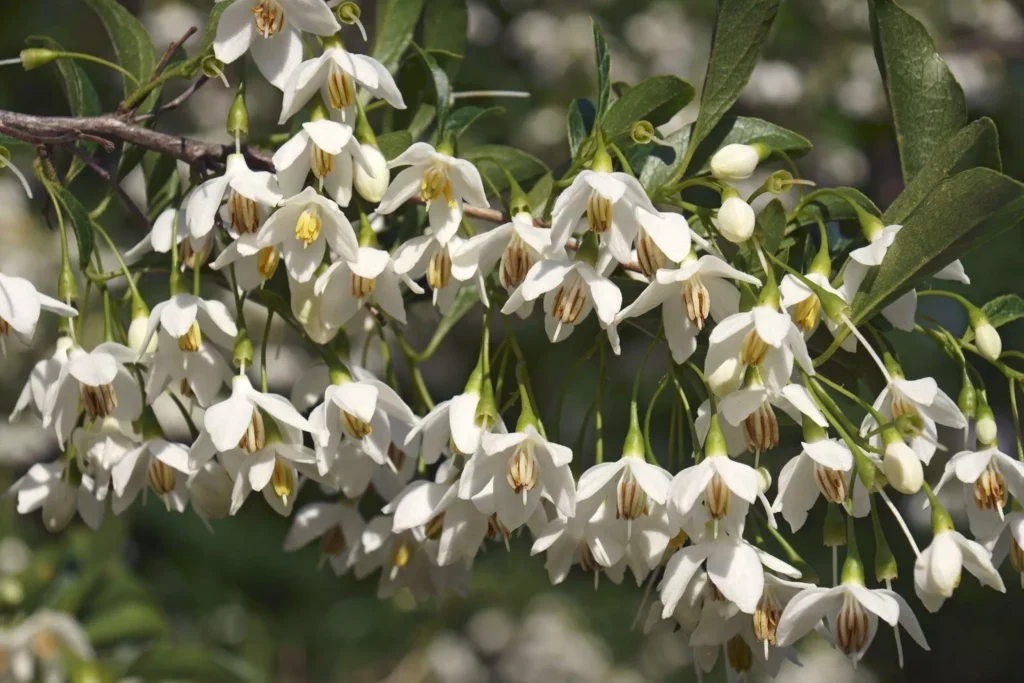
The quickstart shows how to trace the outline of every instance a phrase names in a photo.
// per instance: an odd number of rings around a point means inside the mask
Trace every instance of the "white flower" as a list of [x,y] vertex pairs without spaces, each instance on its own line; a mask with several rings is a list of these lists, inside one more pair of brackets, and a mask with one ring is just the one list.
[[135,362],[137,354],[129,348],[113,342],[106,342],[88,352],[76,347],[69,352],[67,364],[63,366],[57,379],[48,389],[43,412],[43,427],[48,428],[52,425],[61,445],[66,441],[77,421],[80,407],[85,409],[88,419],[100,419],[112,416],[129,423],[140,415],[142,408],[142,396],[134,377],[124,364]]
[[[331,326],[326,323],[322,314],[323,297],[317,294],[316,279],[311,279],[306,282],[289,281],[290,297],[290,307],[295,318],[302,326],[307,336],[317,344],[326,344],[333,340],[339,332],[339,328]],[[362,349],[366,339],[360,341],[350,338],[353,348]]]
[[894,627],[901,625],[922,649],[929,650],[927,642],[916,618],[906,601],[894,591],[882,589],[870,590],[858,583],[845,582],[833,588],[816,587],[806,589],[794,597],[784,610],[777,629],[777,643],[781,646],[792,645],[817,626],[823,618],[827,618],[831,634],[840,650],[856,664],[861,659],[876,635],[879,618]]
[[[560,253],[550,244],[550,230],[534,226],[530,212],[522,211],[513,216],[511,221],[489,231],[476,235],[465,242],[452,256],[452,276],[461,281],[472,281],[479,275],[485,277],[500,263],[499,280],[503,288],[510,292],[521,285],[530,269],[541,259],[557,257]],[[560,255],[564,257],[564,249]]]
[[827,438],[811,442],[803,442],[800,454],[788,461],[779,474],[778,493],[773,506],[774,512],[781,512],[795,534],[805,524],[809,512],[820,496],[830,503],[841,504],[845,502],[852,486],[853,514],[858,517],[866,516],[870,511],[869,494],[857,475],[853,455],[847,446],[839,440]]
[[[717,523],[725,521],[725,530],[736,534],[740,533],[749,505],[757,499],[759,491],[757,470],[750,466],[734,460],[724,454],[705,457],[697,464],[681,470],[673,479],[669,494],[672,507],[681,519],[685,520],[696,512],[704,512]],[[702,519],[695,527],[703,530],[704,524]]]
[[915,593],[930,612],[937,612],[947,598],[951,597],[954,590],[960,583],[962,568],[966,567],[983,585],[1005,593],[1005,587],[997,569],[993,565],[988,552],[981,544],[970,540],[954,530],[946,530],[936,534],[931,545],[921,552],[914,565],[914,583]]
[[330,195],[341,206],[348,206],[351,200],[355,165],[361,166],[368,171],[372,171],[360,145],[354,136],[352,127],[327,119],[303,123],[301,131],[278,149],[273,158],[279,184],[284,195],[289,197],[298,194],[302,189],[311,170],[317,179],[319,187]]
[[[889,420],[904,417],[909,418],[917,433],[909,439],[910,446],[925,465],[929,463],[936,449],[937,439],[936,423],[961,430],[967,426],[967,421],[954,401],[940,389],[933,378],[928,377],[910,381],[900,377],[894,377],[873,403],[874,409]],[[870,413],[864,417],[861,427],[861,435],[874,431],[879,425]],[[874,446],[881,444],[881,436],[875,435],[871,439]]]
[[42,310],[50,311],[64,317],[74,317],[78,315],[75,309],[37,291],[34,285],[27,280],[19,277],[9,276],[0,273],[0,352],[6,354],[5,339],[13,331],[23,343],[30,345]]
[[353,165],[354,173],[354,187],[362,198],[371,203],[377,203],[381,201],[390,183],[390,171],[388,167],[386,158],[377,146],[369,143],[360,143],[359,146],[363,161]]
[[184,512],[189,498],[187,482],[189,473],[189,450],[185,447],[158,437],[149,440],[125,453],[110,471],[115,494],[112,509],[116,515],[128,508],[142,490],[148,485],[164,504],[168,511]]
[[209,406],[216,398],[221,387],[229,384],[233,375],[232,369],[221,355],[203,340],[195,351],[183,351],[177,339],[161,328],[156,339],[157,348],[148,362],[149,367],[145,380],[145,389],[148,402],[152,404],[172,383],[184,397],[193,397],[201,407]]
[[136,448],[139,439],[129,424],[125,424],[113,417],[108,417],[96,421],[88,427],[78,427],[72,434],[71,441],[76,450],[79,469],[92,478],[95,483],[94,492],[98,500],[105,501],[110,487],[112,470],[126,454]]
[[707,576],[722,595],[745,613],[753,615],[765,590],[765,568],[793,578],[799,578],[801,573],[793,567],[744,541],[729,534],[722,534],[717,539],[705,538],[676,551],[666,566],[664,576],[658,588],[663,607],[663,618],[667,618],[673,614],[689,583],[703,564],[706,568]]
[[273,276],[280,262],[281,252],[277,245],[262,247],[258,244],[258,235],[254,233],[244,233],[227,245],[210,265],[212,269],[219,270],[234,263],[234,273],[237,287],[245,293],[259,287]]
[[155,306],[151,313],[145,336],[139,345],[145,350],[158,327],[172,339],[170,343],[161,335],[158,345],[158,350],[175,343],[182,353],[191,353],[199,350],[204,337],[209,337],[218,345],[224,348],[231,348],[238,331],[232,315],[225,304],[216,300],[208,300],[186,293],[179,293]]
[[5,681],[13,683],[30,683],[37,681],[52,683],[69,680],[69,668],[71,672],[89,671],[82,663],[94,660],[95,655],[87,634],[80,623],[69,614],[44,608],[37,610],[14,627],[0,631],[0,650],[5,654],[0,671]]
[[530,424],[524,430],[509,434],[483,434],[481,441],[481,448],[467,461],[460,480],[459,495],[463,500],[476,500],[485,491],[490,499],[487,506],[492,506],[502,524],[511,531],[520,527],[537,510],[543,497],[551,501],[562,514],[571,517],[575,511],[575,484],[569,465],[572,459],[572,451],[567,447],[548,441]]
[[[781,303],[784,309],[788,310],[794,321],[807,340],[813,335],[822,319],[822,308],[820,300],[811,288],[793,275],[787,273],[780,282]],[[819,287],[849,303],[843,290],[832,288],[827,276],[812,272],[804,276]],[[838,331],[846,328],[825,315],[824,324],[834,338],[838,335]],[[857,340],[854,335],[848,335],[840,345],[843,350],[853,353],[856,349]]]
[[152,252],[164,254],[169,253],[172,248],[179,246],[182,250],[180,268],[193,267],[197,260],[203,261],[213,244],[208,230],[202,237],[193,237],[189,231],[185,211],[191,196],[191,191],[182,201],[181,209],[169,208],[164,210],[156,219],[149,234],[123,255],[126,263],[133,263],[146,254]]
[[69,480],[68,464],[60,461],[33,465],[23,477],[13,484],[8,493],[17,497],[17,510],[19,514],[27,514],[41,509],[43,525],[51,532],[62,531],[71,521],[77,512],[88,526],[95,530],[101,525],[105,507],[93,493],[94,481],[84,474],[80,486],[75,487]]
[[403,98],[392,76],[382,64],[369,56],[351,53],[339,46],[328,46],[319,57],[303,62],[289,75],[285,83],[281,115],[278,123],[283,124],[303,107],[318,90],[322,93],[325,102],[342,113],[343,120],[350,121],[355,102],[355,84],[360,85],[372,95],[385,100],[395,109],[405,109]]
[[1022,587],[1024,587],[1024,537],[1024,512],[1013,512],[1006,515],[1002,522],[992,537],[983,541],[986,547],[991,548],[993,565],[998,568],[1009,554],[1013,570],[1019,574]]
[[[406,321],[404,303],[400,289],[400,277],[395,268],[395,264],[388,252],[370,247],[359,247],[354,260],[342,259],[334,263],[321,275],[317,278],[314,293],[321,297],[321,317],[328,326],[339,327],[344,325],[369,301],[376,303],[382,311],[403,325]],[[422,293],[422,289],[410,280],[405,280],[413,292]]]
[[27,407],[31,406],[36,414],[41,417],[45,406],[45,399],[48,388],[58,379],[62,368],[67,362],[69,352],[74,344],[68,336],[61,336],[57,340],[53,354],[49,357],[36,363],[30,372],[29,377],[9,417],[9,422],[14,422]]
[[233,378],[231,397],[209,407],[204,415],[203,428],[190,451],[190,470],[194,472],[200,469],[218,452],[223,453],[237,449],[252,453],[263,450],[268,440],[262,410],[274,419],[282,430],[289,426],[296,429],[313,433],[314,429],[284,397],[274,394],[265,394],[254,389],[246,376],[238,375]]
[[734,143],[723,146],[713,155],[710,161],[710,169],[713,177],[722,180],[731,181],[742,180],[750,177],[756,169],[760,160],[757,148],[751,145]]
[[736,313],[739,305],[739,291],[726,279],[734,279],[760,286],[759,280],[730,266],[716,255],[705,255],[699,258],[688,256],[679,268],[664,268],[657,271],[653,280],[639,296],[616,316],[617,324],[625,319],[638,317],[660,305],[666,338],[676,363],[684,363],[696,350],[698,334],[704,329],[708,316],[719,322]]
[[537,535],[531,550],[531,555],[547,552],[545,566],[552,584],[559,584],[566,578],[573,564],[579,564],[585,572],[595,571],[595,581],[602,568],[617,584],[621,581],[624,571],[624,565],[621,561],[626,551],[626,528],[615,518],[615,505],[609,505],[599,498],[592,498],[577,505],[576,514],[570,518],[559,512]]
[[753,233],[756,224],[756,220],[754,212],[750,205],[736,195],[724,200],[715,217],[713,223],[722,236],[731,242],[741,244],[749,240]]
[[192,506],[197,515],[208,524],[208,520],[215,519],[222,519],[228,516],[231,504],[233,482],[230,476],[221,464],[211,460],[189,477],[188,486]]
[[318,474],[315,467],[307,467],[317,461],[313,450],[304,446],[301,431],[288,423],[279,423],[276,430],[271,427],[261,448],[252,451],[247,444],[238,443],[236,448],[222,450],[219,457],[225,469],[234,481],[229,514],[235,515],[252,491],[261,491],[269,505],[281,516],[290,516],[300,486],[299,473],[313,478]]
[[991,323],[986,320],[984,324],[978,325],[974,330],[978,349],[983,357],[990,361],[995,361],[1000,357],[1002,350],[1002,340],[997,330]]
[[428,465],[436,462],[451,440],[456,452],[469,456],[475,453],[480,445],[482,435],[491,430],[478,423],[476,413],[480,402],[479,375],[470,378],[465,391],[449,400],[440,402],[410,430],[404,443],[407,447],[422,434],[420,456]]
[[727,370],[730,377],[742,377],[741,373],[746,367],[758,366],[766,384],[780,389],[789,383],[794,360],[810,375],[815,372],[802,335],[789,316],[767,305],[757,305],[752,310],[731,315],[716,326],[709,336],[709,348],[705,362],[705,374],[710,378]]
[[384,515],[373,518],[367,525],[362,536],[362,554],[355,567],[355,576],[360,579],[380,568],[381,574],[377,592],[378,597],[382,599],[391,597],[402,588],[407,588],[418,603],[431,598],[442,598],[450,594],[464,595],[468,576],[468,563],[456,562],[443,568],[436,564],[436,542],[425,539],[422,528],[394,533],[392,517]]
[[[261,207],[271,208],[277,205],[282,199],[275,177],[267,172],[255,172],[250,170],[243,155],[234,153],[227,156],[225,174],[203,182],[189,195],[185,212],[185,222],[194,241],[205,237],[213,227],[216,216],[226,195],[228,203],[228,224],[236,234],[256,233],[261,223]],[[242,7],[247,4],[248,0],[238,0],[231,9]]]
[[328,561],[336,576],[342,576],[355,564],[359,557],[361,549],[361,537],[366,524],[354,504],[343,501],[335,503],[320,502],[307,505],[295,514],[292,524],[284,540],[284,551],[293,551],[305,546],[319,537],[321,557]]
[[604,328],[608,329],[610,336],[614,333],[613,325],[622,305],[622,293],[612,281],[589,264],[582,261],[566,261],[544,260],[536,263],[528,272],[522,284],[512,293],[502,309],[502,313],[506,315],[519,310],[544,294],[545,329],[552,344],[566,339],[579,324],[594,310]]
[[1003,516],[1003,509],[1007,503],[1010,495],[1019,500],[1024,500],[1024,464],[993,447],[977,451],[962,451],[954,455],[946,464],[943,475],[935,489],[936,493],[955,477],[963,486],[963,493],[971,531],[976,538],[987,538],[997,532]]
[[298,282],[308,282],[323,260],[327,245],[340,256],[351,261],[357,259],[358,243],[350,222],[335,202],[320,195],[312,188],[307,187],[300,193],[282,202],[280,208],[267,220],[258,233],[256,243],[260,247],[280,245],[289,277]]
[[[464,246],[466,240],[457,236],[452,237],[444,244],[432,234],[428,234],[413,238],[402,244],[395,253],[393,262],[396,273],[404,280],[409,281],[425,276],[428,285],[433,293],[433,302],[438,308],[442,315],[448,312],[453,304],[459,291],[464,283],[453,277],[453,255],[458,253]],[[485,306],[489,306],[483,274],[477,273],[475,279],[479,298]]]
[[912,495],[918,492],[923,485],[924,477],[922,464],[916,453],[896,434],[894,439],[886,444],[882,458],[882,466],[888,483],[898,491],[906,495]]
[[603,500],[614,501],[615,519],[631,521],[650,515],[652,511],[652,504],[664,506],[668,500],[671,475],[661,467],[648,463],[641,457],[625,455],[616,461],[594,465],[580,476],[577,489],[577,504],[592,500]]
[[302,31],[322,36],[331,36],[340,30],[340,25],[327,5],[321,0],[237,0],[223,12],[218,24],[213,46],[216,59],[230,64],[250,50],[259,70],[270,83],[283,90],[289,76],[301,63],[303,51]]
[[390,214],[416,194],[427,206],[430,227],[438,242],[443,245],[447,244],[457,232],[463,217],[463,202],[479,207],[487,207],[488,203],[479,172],[471,162],[436,151],[431,145],[423,142],[416,142],[400,155],[388,163],[389,170],[401,166],[408,166],[394,178],[381,200],[377,210],[379,214]]
[[[637,260],[643,273],[649,281],[654,278],[658,270],[668,267],[672,264],[682,262],[690,253],[694,235],[685,218],[679,213],[655,211],[651,212],[641,206],[637,206],[635,212],[640,225],[636,238],[636,248]],[[706,243],[698,236],[697,240],[705,247]]]
[[552,211],[551,243],[557,248],[563,247],[580,222],[581,216],[586,215],[586,226],[600,236],[601,243],[618,262],[623,263],[630,261],[631,248],[641,226],[635,209],[640,208],[653,213],[654,208],[638,180],[625,173],[584,170],[577,175],[568,189],[558,196]]
[[[809,392],[804,386],[794,383],[788,384],[780,389],[761,383],[755,372],[753,382],[749,376],[746,386],[733,392],[721,399],[718,410],[729,425],[742,426],[747,449],[759,454],[779,445],[779,432],[778,421],[773,407],[781,409],[797,424],[801,424],[805,415],[820,427],[828,427],[828,421],[818,408]],[[731,451],[729,455],[737,455]]]

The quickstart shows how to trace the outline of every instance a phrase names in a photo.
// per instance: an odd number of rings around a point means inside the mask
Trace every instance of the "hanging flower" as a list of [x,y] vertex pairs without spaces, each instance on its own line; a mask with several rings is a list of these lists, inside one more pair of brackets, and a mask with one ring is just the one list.
[[[227,196],[227,225],[238,235],[257,232],[264,217],[264,210],[274,207],[283,199],[273,175],[267,172],[257,172],[250,170],[244,156],[238,152],[227,156],[225,174],[205,181],[192,191],[185,205],[185,223],[193,240],[201,240],[211,231],[222,203]],[[231,8],[244,6],[248,0],[240,0]]]
[[372,172],[351,127],[328,119],[322,119],[303,123],[301,131],[280,147],[272,159],[283,195],[290,197],[300,193],[311,171],[320,188],[328,194],[342,207],[348,206],[351,200],[354,176],[354,165],[358,164],[368,172]]
[[354,566],[360,555],[362,534],[365,528],[365,523],[355,505],[345,501],[333,503],[322,502],[309,504],[296,512],[291,526],[285,538],[283,547],[286,552],[295,551],[318,539],[321,557],[329,563],[336,576],[343,576]]
[[130,506],[147,485],[164,504],[168,511],[184,512],[189,499],[188,477],[191,472],[189,468],[189,449],[183,446],[157,437],[148,440],[124,454],[111,470],[111,475],[115,496],[112,507],[115,514],[119,514]]
[[[395,253],[393,262],[396,273],[404,280],[409,281],[418,279],[425,276],[427,284],[432,290],[433,303],[437,306],[442,315],[449,311],[454,303],[457,295],[464,283],[453,277],[453,256],[463,249],[465,242],[461,237],[453,236],[444,244],[432,234],[428,234],[414,238],[404,243]],[[489,306],[483,274],[477,273],[475,281],[479,298],[485,306]]]
[[[907,380],[901,377],[894,377],[873,403],[873,408],[887,419],[906,418],[912,428],[912,433],[907,440],[921,461],[926,465],[930,462],[938,443],[937,423],[956,429],[964,429],[968,423],[956,403],[939,388],[936,381],[929,377],[913,380]],[[869,412],[862,422],[861,433],[866,434],[876,430],[879,424]],[[881,444],[881,436],[876,435],[871,438],[874,446]]]
[[772,509],[782,514],[795,534],[806,522],[809,512],[820,497],[833,504],[843,504],[850,496],[852,486],[853,514],[857,517],[863,517],[870,513],[869,494],[856,474],[853,455],[844,442],[835,439],[821,438],[814,441],[803,441],[801,453],[785,464],[779,474],[778,493]]
[[16,496],[18,514],[29,514],[40,509],[44,526],[52,533],[60,532],[71,522],[77,512],[84,522],[94,530],[100,527],[104,512],[104,504],[93,494],[94,482],[90,477],[82,475],[80,484],[75,485],[67,462],[58,461],[50,463],[33,465],[24,476],[13,484],[8,493]]
[[954,530],[950,529],[935,534],[932,544],[922,551],[914,564],[914,591],[929,612],[937,612],[959,585],[963,567],[967,568],[983,585],[1004,593],[1006,589],[997,569],[993,566],[989,553],[981,544],[970,540]]
[[26,346],[31,343],[41,311],[46,310],[68,318],[77,316],[77,310],[50,297],[38,292],[32,283],[25,279],[0,273],[0,352],[6,356],[6,339],[13,331]]
[[974,536],[981,539],[989,538],[997,532],[1005,515],[1003,511],[1011,495],[1018,500],[1024,500],[1024,464],[1000,451],[997,446],[976,451],[962,451],[957,453],[947,462],[942,476],[935,488],[936,493],[955,478],[962,484],[964,501],[971,530]]
[[358,247],[356,258],[350,261],[343,258],[332,264],[316,281],[315,293],[322,297],[321,315],[325,323],[333,327],[343,327],[366,303],[373,302],[386,314],[402,324],[406,322],[405,306],[400,289],[400,282],[405,282],[414,293],[419,294],[424,291],[410,279],[401,277],[396,270],[395,263],[388,252],[370,247]]

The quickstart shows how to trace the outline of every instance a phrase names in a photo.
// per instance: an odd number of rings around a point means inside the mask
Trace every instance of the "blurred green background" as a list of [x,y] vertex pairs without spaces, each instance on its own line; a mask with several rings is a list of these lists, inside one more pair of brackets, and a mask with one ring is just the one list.
[[[86,624],[125,604],[145,606],[123,618],[141,638],[125,644],[109,623],[98,628],[100,651],[124,662],[155,637],[166,656],[184,661],[194,644],[214,649],[219,680],[280,681],[633,681],[692,680],[685,649],[675,635],[630,629],[642,592],[631,579],[593,591],[592,578],[575,571],[563,586],[550,588],[541,558],[529,558],[527,537],[514,540],[511,552],[490,544],[475,565],[468,598],[416,606],[402,598],[379,602],[374,579],[359,582],[319,569],[316,547],[290,555],[280,550],[287,523],[256,498],[235,518],[215,523],[211,534],[194,515],[169,516],[154,499],[118,519],[110,515],[97,535],[76,525],[54,538],[45,533],[37,516],[17,518],[12,499],[0,499],[0,537],[21,536],[35,554],[26,585],[46,585],[47,599],[77,606]],[[612,78],[632,82],[654,73],[673,73],[699,86],[707,58],[714,7],[712,0],[590,1],[470,0],[470,46],[456,82],[456,90],[511,89],[531,92],[529,100],[501,100],[508,113],[477,125],[472,141],[517,145],[556,166],[566,158],[565,109],[572,98],[591,95],[594,83],[590,17],[598,18],[612,46]],[[902,189],[898,155],[872,48],[864,0],[786,0],[763,58],[737,108],[810,137],[816,149],[798,163],[804,175],[823,185],[855,185],[884,208]],[[906,669],[898,671],[892,633],[883,628],[860,670],[855,671],[839,656],[812,642],[802,654],[805,668],[786,667],[780,681],[989,681],[1019,680],[1017,627],[1023,603],[1017,577],[1006,567],[1007,597],[982,589],[970,575],[939,615],[927,615],[912,594],[912,557],[895,527],[886,529],[903,571],[897,586],[921,617],[933,651],[924,654],[905,638]],[[923,0],[903,3],[925,22],[967,94],[973,117],[991,116],[999,126],[1005,172],[1020,179],[1024,165],[1024,4],[1018,0]],[[81,0],[4,0],[0,34],[0,58],[16,55],[30,35],[49,35],[69,49],[110,56],[102,26]],[[30,277],[52,292],[58,249],[38,217],[41,201],[27,203],[7,174],[0,174],[0,271]],[[1017,229],[966,258],[971,287],[953,286],[979,304],[1006,291],[1024,294],[1020,265],[1024,235]],[[522,332],[542,408],[550,416],[565,368],[590,344],[597,327],[593,321],[566,343],[552,348],[535,317]],[[46,115],[67,111],[56,78],[49,69],[27,73],[9,65],[0,72],[0,108]],[[211,3],[198,0],[121,0],[145,23],[160,51],[193,24],[202,29]],[[475,358],[480,329],[466,322],[424,370],[435,399],[458,393]],[[221,141],[231,93],[213,81],[183,108],[160,121],[164,129]],[[0,421],[0,483],[12,482],[32,461],[54,457],[54,444],[28,419],[12,425]],[[935,348],[911,335],[893,333],[909,376],[932,375],[955,397],[957,378]],[[0,415],[10,411],[31,366],[56,330],[41,328],[34,352],[18,348],[0,366]],[[645,340],[626,330],[623,359],[613,363],[608,397],[628,392]],[[561,433],[574,436],[595,387],[584,372],[572,389]],[[255,132],[269,133],[279,111],[279,94],[265,87],[250,102]],[[818,508],[801,535],[799,548],[823,576],[828,574],[828,556],[815,543],[822,518]],[[999,376],[986,376],[1006,443],[1011,443],[1005,384]],[[422,347],[437,317],[422,303],[409,318],[413,346]],[[120,84],[114,73],[86,65],[108,108],[116,104]],[[625,430],[626,407],[608,401],[607,438],[613,453]],[[967,324],[957,310],[931,298],[921,308],[956,330]],[[279,392],[309,359],[296,355],[273,378]],[[108,224],[126,247],[143,237],[113,214]],[[923,539],[929,535],[927,517],[914,500],[903,507]],[[1021,327],[1009,326],[1004,332],[1005,346],[1020,349]],[[375,3],[360,2],[372,38]],[[929,470],[929,481],[937,481],[944,459],[940,454]],[[101,191],[93,179],[83,180],[84,196]],[[693,120],[696,102],[670,128]],[[346,38],[353,51],[364,47],[351,29]],[[775,472],[789,454],[769,454]],[[663,370],[654,362],[647,372],[653,383]],[[656,412],[655,424],[668,424],[668,410]],[[298,504],[320,495],[309,485]],[[707,680],[725,680],[720,666]],[[959,436],[946,435],[956,451]]]

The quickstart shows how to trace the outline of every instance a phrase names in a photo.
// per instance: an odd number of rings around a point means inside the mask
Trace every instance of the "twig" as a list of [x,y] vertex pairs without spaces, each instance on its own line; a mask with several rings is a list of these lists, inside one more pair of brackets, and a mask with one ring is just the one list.
[[191,26],[181,38],[170,44],[167,50],[162,57],[155,70],[153,76],[150,80],[153,81],[162,74],[177,51],[191,36],[195,34],[198,30],[196,26]]
[[202,75],[195,81],[180,95],[161,106],[157,109],[149,113],[136,116],[133,120],[138,123],[150,120],[168,111],[174,110],[183,104],[204,85],[210,80],[207,76]]

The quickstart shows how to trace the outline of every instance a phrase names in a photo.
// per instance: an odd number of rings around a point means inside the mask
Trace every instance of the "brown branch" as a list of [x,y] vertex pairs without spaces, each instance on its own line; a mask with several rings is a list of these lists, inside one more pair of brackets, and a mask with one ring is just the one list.
[[154,72],[151,82],[161,75],[166,68],[177,51],[191,36],[195,34],[198,30],[196,26],[191,26],[181,38],[170,44],[160,61]]
[[[129,143],[173,157],[190,165],[208,169],[218,167],[233,150],[233,146],[204,142],[182,136],[178,136],[152,130],[125,120],[115,115],[106,115],[94,117],[45,117],[0,110],[0,130],[6,134],[32,144],[57,144],[73,142],[79,139],[95,141],[99,139]],[[273,171],[272,155],[265,150],[246,146],[243,151],[250,165],[257,169]]]
[[174,110],[183,104],[203,86],[210,79],[206,76],[202,75],[177,97],[164,104],[152,112],[136,116],[133,120],[137,123],[149,120],[158,116],[168,111]]

